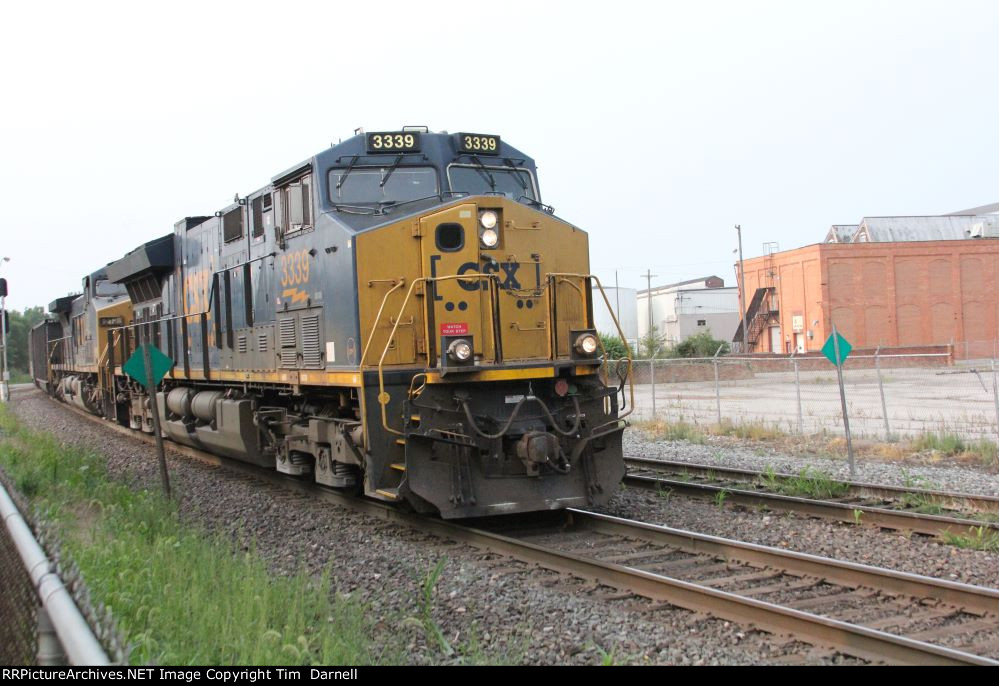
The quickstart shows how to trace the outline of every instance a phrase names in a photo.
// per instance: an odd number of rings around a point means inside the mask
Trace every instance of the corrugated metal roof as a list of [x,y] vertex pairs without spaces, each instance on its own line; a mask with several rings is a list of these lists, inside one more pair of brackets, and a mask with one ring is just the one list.
[[949,215],[981,215],[999,213],[999,203],[994,203],[951,213]]
[[[676,289],[678,287],[692,284],[705,282],[711,279],[717,279],[724,284],[724,280],[716,275],[707,276],[668,284],[652,287],[650,291],[657,293],[661,291]],[[650,289],[642,289],[637,291],[637,294],[647,294]]]
[[962,240],[968,238],[968,233],[974,223],[982,221],[980,217],[965,215],[950,215],[946,216],[882,217],[864,217],[854,237],[852,242],[898,242],[944,240]]
[[853,236],[859,228],[859,225],[832,225],[825,239],[825,243],[847,243],[852,241]]

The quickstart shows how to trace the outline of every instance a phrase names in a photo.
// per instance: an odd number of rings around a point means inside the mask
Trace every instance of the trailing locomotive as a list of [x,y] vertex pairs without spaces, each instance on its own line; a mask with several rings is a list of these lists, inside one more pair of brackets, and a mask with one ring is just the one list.
[[148,242],[86,278],[82,296],[57,300],[49,306],[63,335],[54,338],[51,322],[32,332],[45,359],[33,360],[51,391],[88,410],[150,433],[154,424],[146,394],[120,367],[140,342],[151,341],[175,361],[157,392],[162,431],[171,440],[388,501],[404,501],[417,510],[454,518],[598,504],[608,499],[623,476],[624,378],[606,382],[601,375],[602,349],[593,326],[593,286],[600,283],[589,274],[587,235],[542,204],[534,162],[495,135],[431,133],[422,127],[395,132],[361,133],[272,178],[271,183],[209,216],[184,218],[169,235]]

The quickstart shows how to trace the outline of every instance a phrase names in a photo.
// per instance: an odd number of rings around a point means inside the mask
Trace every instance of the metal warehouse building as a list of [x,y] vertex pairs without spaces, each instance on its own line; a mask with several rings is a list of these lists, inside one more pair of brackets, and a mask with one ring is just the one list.
[[676,345],[692,335],[708,331],[716,338],[728,340],[739,323],[738,288],[724,286],[724,280],[716,275],[698,278],[637,291],[638,337],[647,336],[651,324],[667,346]]
[[[920,217],[867,217],[859,225],[833,225],[823,243],[745,260],[747,341],[750,352],[789,353],[819,350],[831,331],[831,323],[857,348],[954,344],[954,354],[960,357],[992,356],[994,342],[999,336],[999,233],[999,204],[944,216]],[[732,340],[742,342],[741,324]]]

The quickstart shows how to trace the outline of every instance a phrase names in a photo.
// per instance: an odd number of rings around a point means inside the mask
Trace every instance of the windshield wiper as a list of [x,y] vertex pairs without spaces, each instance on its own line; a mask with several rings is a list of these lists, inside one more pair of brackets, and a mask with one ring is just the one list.
[[387,173],[380,183],[380,187],[384,189],[384,187],[391,176],[398,167],[401,162],[403,158],[403,155],[399,155],[388,171]]
[[408,204],[431,199],[437,199],[443,201],[440,193],[402,201],[391,200],[379,201],[378,203],[380,207],[379,212],[381,214],[386,214],[388,210]]
[[351,214],[370,215],[378,214],[377,208],[355,205],[339,204],[333,203],[332,206],[335,211]]
[[549,214],[554,214],[555,211],[553,207],[545,204],[527,195],[522,195],[516,200],[521,201],[525,201],[529,204],[537,207]]
[[503,158],[504,163],[512,170],[514,176],[520,184],[526,195],[528,189],[528,185],[521,175],[521,170],[517,168],[511,159],[507,158]]
[[345,171],[337,183],[335,189],[339,191],[346,179],[348,177],[360,156],[356,155],[352,157],[352,158]]
[[488,171],[477,155],[471,155],[469,158],[479,166],[475,169],[486,179],[494,193],[496,190],[496,183],[494,178]]

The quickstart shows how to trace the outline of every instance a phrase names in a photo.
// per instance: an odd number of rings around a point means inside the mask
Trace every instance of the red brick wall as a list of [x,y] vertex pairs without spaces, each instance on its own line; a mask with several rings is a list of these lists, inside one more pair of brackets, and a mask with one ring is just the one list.
[[[746,288],[750,300],[758,287],[775,285],[780,311],[782,353],[793,343],[793,316],[801,315],[805,332],[812,331],[813,337],[806,340],[806,351],[819,350],[831,331],[831,320],[855,347],[938,345],[954,343],[956,356],[982,356],[999,335],[999,239],[889,243],[819,244],[746,261]],[[769,336],[765,330],[752,352],[771,352]]]

